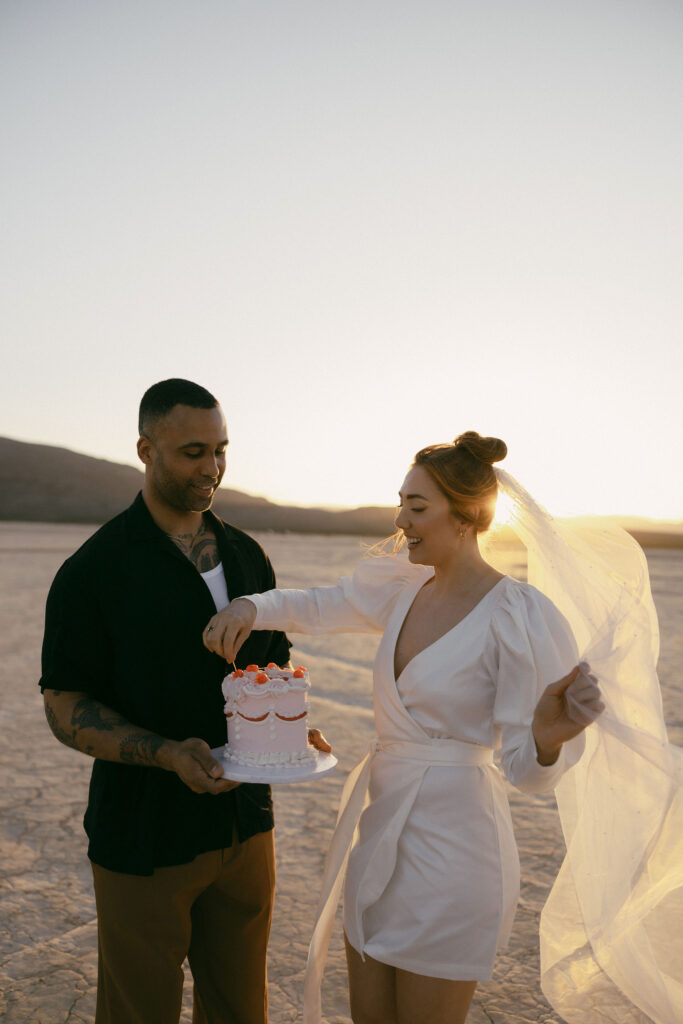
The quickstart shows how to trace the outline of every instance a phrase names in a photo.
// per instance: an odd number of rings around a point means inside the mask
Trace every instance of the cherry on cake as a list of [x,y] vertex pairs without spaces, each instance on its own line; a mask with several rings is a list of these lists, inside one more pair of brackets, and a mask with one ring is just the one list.
[[317,751],[308,744],[308,693],[310,686],[307,670],[302,666],[281,669],[273,663],[263,668],[253,665],[236,670],[224,678],[222,689],[224,697],[228,740],[225,750],[226,759],[242,765],[269,767],[315,763]]

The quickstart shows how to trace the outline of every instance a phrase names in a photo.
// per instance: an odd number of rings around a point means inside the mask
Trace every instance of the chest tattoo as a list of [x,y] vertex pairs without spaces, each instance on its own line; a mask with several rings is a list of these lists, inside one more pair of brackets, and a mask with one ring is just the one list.
[[216,541],[215,535],[204,521],[195,533],[167,534],[170,538],[182,552],[195,566],[200,573],[208,571],[219,564],[220,558]]

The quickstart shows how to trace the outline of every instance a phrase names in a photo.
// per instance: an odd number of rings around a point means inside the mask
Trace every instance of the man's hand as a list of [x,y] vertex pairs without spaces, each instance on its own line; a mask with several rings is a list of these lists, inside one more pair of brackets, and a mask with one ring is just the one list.
[[237,598],[219,613],[212,617],[203,633],[203,641],[206,647],[230,663],[235,661],[238,652],[250,634],[256,617],[256,606],[246,598]]
[[127,764],[175,771],[184,783],[196,793],[222,793],[240,784],[223,778],[223,766],[211,756],[209,745],[201,738],[189,738],[183,741],[175,741],[132,724],[116,711],[102,704],[83,692],[46,690],[44,694],[45,709],[48,722],[55,736],[63,743],[92,757]]
[[224,770],[222,764],[213,757],[207,743],[199,738],[189,738],[181,742],[167,740],[164,751],[160,751],[160,761],[163,757],[165,762],[164,766],[176,772],[180,779],[195,793],[203,793],[218,794],[231,790],[241,783],[222,778]]
[[317,729],[308,729],[308,740],[309,744],[322,753],[332,753],[332,748],[320,731]]
[[584,663],[574,668],[568,675],[547,687],[538,701],[533,718],[532,728],[537,750],[537,759],[541,765],[550,765],[556,761],[563,743],[578,735],[601,714],[604,708],[596,678],[590,674],[590,667]]

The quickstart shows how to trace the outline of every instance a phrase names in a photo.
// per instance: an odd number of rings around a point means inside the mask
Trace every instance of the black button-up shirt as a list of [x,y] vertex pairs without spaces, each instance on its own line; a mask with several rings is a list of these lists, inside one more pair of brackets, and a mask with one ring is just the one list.
[[[140,494],[130,508],[103,526],[60,567],[47,599],[41,689],[84,692],[118,712],[135,725],[176,740],[200,736],[213,748],[227,741],[221,681],[226,673],[226,663],[203,646],[201,633],[216,609],[209,590],[195,567],[154,522]],[[96,759],[94,763],[84,824],[89,840],[88,857],[109,870],[135,874],[151,874],[155,867],[186,863],[200,853],[231,845],[234,822],[241,840],[274,826],[269,786],[244,784],[222,795],[194,794],[174,772]],[[230,598],[275,588],[275,577],[267,556],[255,540],[207,511],[206,516],[216,536]],[[237,666],[288,662],[290,645],[283,632],[254,631],[239,652]]]

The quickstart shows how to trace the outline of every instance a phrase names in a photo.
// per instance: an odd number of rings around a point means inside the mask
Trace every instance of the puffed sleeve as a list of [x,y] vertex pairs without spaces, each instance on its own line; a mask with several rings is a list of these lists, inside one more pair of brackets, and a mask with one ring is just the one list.
[[257,614],[254,629],[279,629],[308,634],[355,632],[382,632],[397,600],[404,588],[420,576],[426,580],[431,574],[431,570],[423,566],[414,566],[399,555],[372,557],[363,560],[350,577],[341,577],[336,586],[316,587],[305,590],[272,590],[262,594],[244,595],[257,607]]
[[547,793],[553,790],[563,773],[577,761],[583,752],[585,740],[583,734],[563,745],[557,761],[553,765],[543,766],[538,763],[531,725],[536,704],[545,687],[565,676],[578,661],[576,644],[568,623],[550,600],[532,586],[511,581],[504,597],[494,612],[486,653],[488,668],[496,687],[493,713],[494,725],[501,731],[502,765],[505,775],[514,786],[524,792]]

